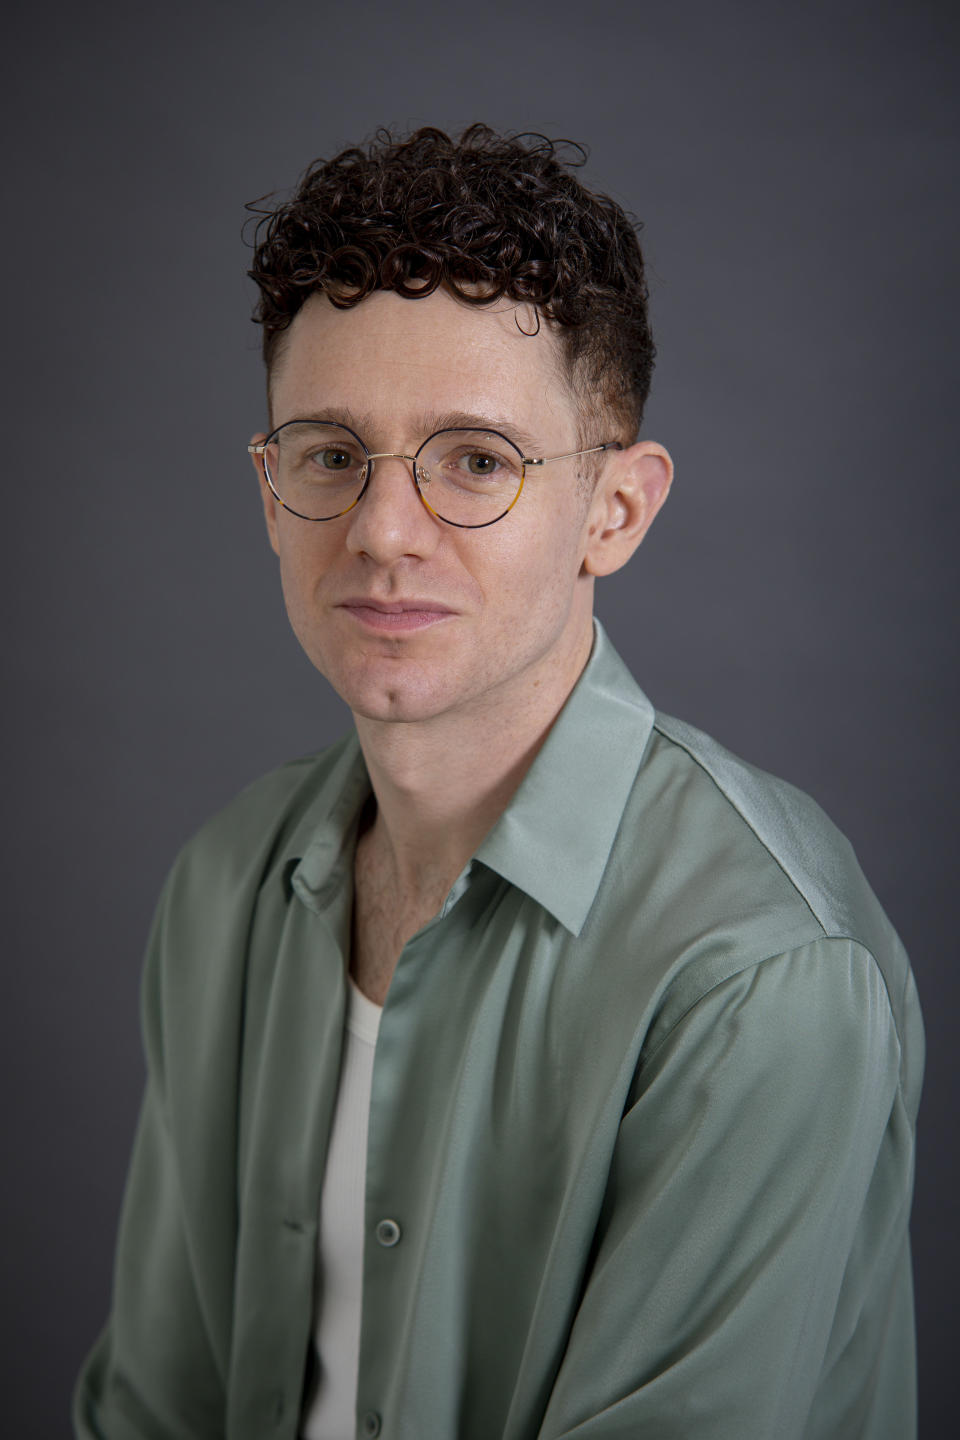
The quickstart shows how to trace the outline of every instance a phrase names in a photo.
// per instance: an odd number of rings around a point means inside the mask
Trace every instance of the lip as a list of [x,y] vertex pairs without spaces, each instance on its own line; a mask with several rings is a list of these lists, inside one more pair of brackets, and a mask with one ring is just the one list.
[[393,601],[385,601],[363,596],[357,596],[341,601],[338,606],[365,628],[382,632],[410,631],[423,629],[452,616],[455,612],[445,605],[429,599],[409,598]]

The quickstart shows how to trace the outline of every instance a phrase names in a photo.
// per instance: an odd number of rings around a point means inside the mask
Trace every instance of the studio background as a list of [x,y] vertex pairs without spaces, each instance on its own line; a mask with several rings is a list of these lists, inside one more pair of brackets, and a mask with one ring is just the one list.
[[72,1379],[107,1312],[115,1225],[142,1082],[137,993],[144,940],[161,881],[179,846],[206,816],[257,774],[334,739],[347,718],[289,634],[245,443],[266,417],[242,227],[244,201],[290,186],[307,163],[386,124],[460,129],[472,120],[585,141],[592,151],[583,177],[643,219],[659,358],[644,433],[672,450],[678,474],[669,504],[627,571],[599,585],[599,615],[653,702],[812,793],[845,832],[912,956],[927,1022],[928,1059],[913,1223],[923,1436],[951,1433],[957,1284],[954,898],[956,770],[957,20],[947,4],[655,3],[492,3],[464,12],[436,3],[199,3],[10,6],[5,23],[5,567],[8,951],[4,1007],[3,1376],[5,1430],[20,1437],[65,1436]]

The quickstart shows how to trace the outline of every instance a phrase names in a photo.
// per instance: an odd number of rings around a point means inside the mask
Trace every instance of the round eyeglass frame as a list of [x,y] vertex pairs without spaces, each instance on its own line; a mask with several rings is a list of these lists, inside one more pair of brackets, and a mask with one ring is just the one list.
[[[564,459],[611,450],[623,450],[622,442],[615,440],[576,451],[548,457],[526,457],[516,443],[494,428],[480,424],[471,426],[442,427],[427,437],[412,456],[402,452],[370,452],[361,437],[347,425],[333,420],[293,418],[274,428],[260,444],[247,444],[247,453],[259,458],[267,484],[279,504],[290,513],[311,523],[322,523],[340,518],[358,505],[366,492],[373,474],[375,460],[397,458],[411,462],[413,482],[419,497],[428,512],[443,523],[457,528],[472,529],[486,528],[504,518],[515,505],[523,491],[527,467],[538,467]],[[418,474],[418,459],[430,443],[440,434],[487,434],[503,441],[517,453],[521,464],[520,484],[513,499],[507,507],[492,519],[474,524],[450,520],[435,510],[424,494]],[[274,485],[266,460],[266,449],[282,429],[294,424],[335,427],[344,431],[356,440],[366,456],[366,474],[361,489],[350,505],[333,515],[320,517],[304,515],[287,504]]]

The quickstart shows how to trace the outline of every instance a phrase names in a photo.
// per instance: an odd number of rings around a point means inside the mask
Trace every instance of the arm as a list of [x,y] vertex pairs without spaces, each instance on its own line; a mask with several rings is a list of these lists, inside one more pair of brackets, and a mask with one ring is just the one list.
[[[170,982],[166,951],[183,949],[171,941],[170,885],[159,905],[147,952],[142,995],[147,1081],[125,1191],[117,1243],[111,1318],[80,1374],[74,1397],[73,1419],[77,1440],[215,1440],[224,1432],[226,1342],[222,1318],[225,1302],[214,1266],[219,1245],[232,1243],[233,1222],[217,1204],[217,1158],[211,1145],[207,1168],[210,1197],[198,1208],[196,1184],[192,1204],[184,1194],[184,1125],[173,1118],[180,1109],[171,1095],[171,1085],[193,1093],[198,1136],[202,1129],[202,1117],[216,1112],[199,1083],[193,1083],[188,1051],[165,1033],[164,1014],[179,986]],[[175,1012],[194,1010],[199,1027],[208,1022],[203,1005],[172,1004]],[[217,1035],[209,1034],[208,1052],[216,1053]]]
[[914,1433],[912,1318],[906,1227],[912,1172],[912,1115],[900,1087],[901,1048],[882,976],[870,955],[851,941],[823,940],[745,970],[711,988],[656,1036],[642,1059],[621,1125],[587,1283],[541,1429],[541,1440],[602,1440],[646,1436],[660,1440],[825,1440],[842,1435],[905,1440]]
[[78,1440],[214,1440],[224,1430],[224,1389],[198,1299],[196,1279],[184,1233],[175,1162],[155,1088],[148,1083],[131,1160],[118,1239],[111,1320],[82,1371],[74,1397],[74,1426]]

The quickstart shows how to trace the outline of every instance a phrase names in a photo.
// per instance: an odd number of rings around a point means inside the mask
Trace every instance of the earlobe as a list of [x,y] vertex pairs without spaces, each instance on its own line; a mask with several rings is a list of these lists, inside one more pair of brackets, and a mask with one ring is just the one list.
[[673,476],[673,463],[665,448],[653,441],[644,441],[611,456],[591,508],[594,514],[583,561],[584,572],[597,577],[613,573],[627,563],[643,539],[668,496]]
[[[251,458],[259,482],[266,526],[271,547],[279,556],[279,542],[277,530],[277,501],[267,481],[261,455],[251,454]],[[266,438],[265,432],[259,432],[251,437],[250,445],[261,445]]]

